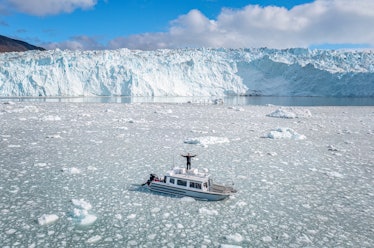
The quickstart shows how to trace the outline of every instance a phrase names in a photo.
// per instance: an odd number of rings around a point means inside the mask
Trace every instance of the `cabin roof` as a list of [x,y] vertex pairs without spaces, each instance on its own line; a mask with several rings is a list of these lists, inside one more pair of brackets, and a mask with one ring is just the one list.
[[187,171],[185,168],[182,168],[176,167],[166,173],[166,176],[183,179],[192,181],[205,182],[209,180],[210,176],[210,175],[206,173],[200,172],[196,169],[192,169]]

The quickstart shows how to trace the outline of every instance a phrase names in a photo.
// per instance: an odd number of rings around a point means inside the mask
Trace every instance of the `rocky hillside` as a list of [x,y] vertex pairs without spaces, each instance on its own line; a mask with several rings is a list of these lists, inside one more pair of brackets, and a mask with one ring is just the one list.
[[34,46],[25,42],[18,40],[12,39],[5,36],[0,35],[0,53],[9,52],[18,52],[32,50],[45,50],[45,49],[40,47]]

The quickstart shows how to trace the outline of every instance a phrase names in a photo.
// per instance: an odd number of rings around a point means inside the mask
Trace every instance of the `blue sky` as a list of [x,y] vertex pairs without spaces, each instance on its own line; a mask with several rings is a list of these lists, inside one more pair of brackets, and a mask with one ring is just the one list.
[[221,0],[58,0],[0,0],[0,34],[21,40],[50,49],[56,48],[65,49],[115,49],[125,47],[132,49],[146,49],[190,47],[224,47],[228,48],[259,47],[284,48],[295,47],[324,48],[374,48],[374,0]]

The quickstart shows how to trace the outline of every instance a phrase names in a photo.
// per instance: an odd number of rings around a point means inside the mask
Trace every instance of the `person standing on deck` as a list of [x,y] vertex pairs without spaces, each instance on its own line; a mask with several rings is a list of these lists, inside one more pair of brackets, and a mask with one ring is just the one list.
[[192,155],[189,153],[186,154],[188,155],[181,155],[181,156],[186,158],[187,162],[187,170],[190,170],[191,168],[191,158],[196,156],[197,155]]

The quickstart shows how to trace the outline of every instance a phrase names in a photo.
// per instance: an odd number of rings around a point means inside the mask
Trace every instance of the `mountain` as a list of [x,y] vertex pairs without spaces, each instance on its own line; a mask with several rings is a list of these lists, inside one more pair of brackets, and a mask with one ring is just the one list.
[[45,50],[45,49],[40,47],[34,46],[25,42],[18,40],[12,39],[5,36],[0,35],[0,53],[9,52],[18,52],[32,50]]
[[22,53],[6,53],[0,54],[0,96],[111,96],[115,95],[130,96],[214,96],[237,95],[292,96],[341,96],[374,97],[374,51],[356,51],[293,49],[282,50],[262,48],[263,49],[171,49],[148,51],[131,50],[127,49],[95,51],[63,51],[59,50],[37,51],[30,51]]

